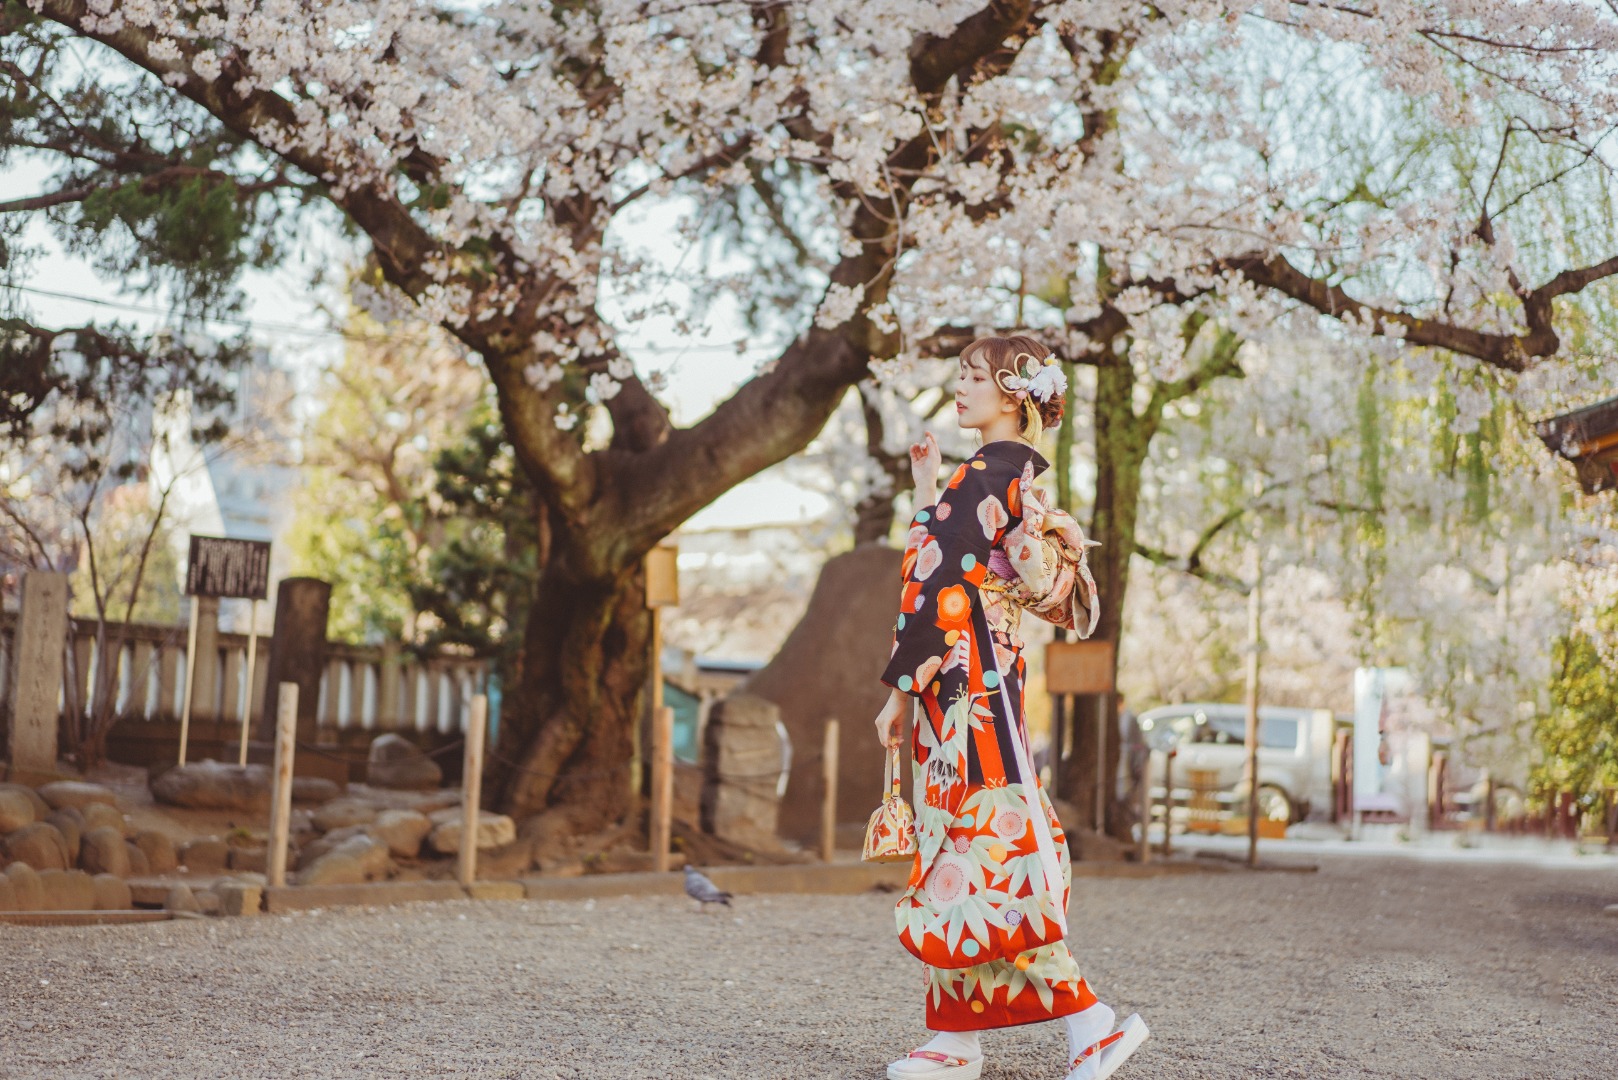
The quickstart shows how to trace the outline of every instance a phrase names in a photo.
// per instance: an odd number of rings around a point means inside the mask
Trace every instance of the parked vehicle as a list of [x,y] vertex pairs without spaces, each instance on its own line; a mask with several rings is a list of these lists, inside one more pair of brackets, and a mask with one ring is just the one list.
[[[1332,802],[1332,757],[1335,717],[1330,710],[1272,707],[1259,708],[1258,784],[1260,816],[1289,823],[1305,819],[1313,808],[1328,809]],[[1245,762],[1246,707],[1240,704],[1189,703],[1159,707],[1141,714],[1138,721],[1150,749],[1150,772],[1153,800],[1161,799],[1166,751],[1175,748],[1174,785],[1178,799],[1184,799],[1191,769],[1213,771],[1222,797],[1232,801],[1242,787]]]

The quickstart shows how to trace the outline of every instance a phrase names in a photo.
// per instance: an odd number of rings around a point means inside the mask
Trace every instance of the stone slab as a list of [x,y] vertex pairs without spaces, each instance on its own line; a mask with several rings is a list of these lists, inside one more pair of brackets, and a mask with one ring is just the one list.
[[97,911],[5,912],[0,912],[0,924],[36,926],[73,926],[122,925],[166,921],[172,918],[171,913],[159,910]]
[[379,906],[412,902],[436,902],[467,899],[467,894],[456,881],[419,881],[415,882],[379,882],[351,885],[266,887],[264,891],[264,909],[272,914],[298,910],[343,906]]
[[523,883],[516,881],[476,881],[465,887],[465,893],[470,899],[503,901],[522,900],[526,898],[527,892]]

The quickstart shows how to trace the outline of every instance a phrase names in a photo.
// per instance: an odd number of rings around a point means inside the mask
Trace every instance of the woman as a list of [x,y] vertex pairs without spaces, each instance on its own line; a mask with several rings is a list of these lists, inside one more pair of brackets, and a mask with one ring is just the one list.
[[[1032,768],[1023,714],[1025,663],[1018,625],[1023,606],[1066,626],[1042,599],[1008,587],[1017,578],[1011,564],[1039,558],[1038,545],[1051,516],[1031,482],[1049,466],[1032,445],[1061,416],[1066,382],[1057,361],[1034,338],[1018,336],[977,340],[962,351],[955,395],[959,425],[980,432],[983,447],[953,473],[939,499],[940,452],[930,432],[911,451],[916,510],[903,562],[904,584],[890,662],[881,678],[893,689],[875,724],[884,746],[896,746],[911,697],[920,703],[913,741],[918,854],[896,914],[901,943],[927,965],[926,1018],[935,1038],[888,1068],[892,1080],[976,1080],[982,1070],[978,1031],[1060,1019],[1070,1038],[1067,1080],[1093,1080],[1110,1075],[1147,1035],[1138,1015],[1114,1031],[1114,1011],[1095,998],[1064,942],[1070,869],[1062,830]],[[1094,628],[1093,584],[1084,599]],[[1068,588],[1082,591],[1088,576],[1078,580],[1068,577]]]

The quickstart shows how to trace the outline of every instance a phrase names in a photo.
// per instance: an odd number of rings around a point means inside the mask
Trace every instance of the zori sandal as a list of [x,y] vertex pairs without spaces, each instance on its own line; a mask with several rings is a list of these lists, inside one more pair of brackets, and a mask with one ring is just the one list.
[[1065,1080],[1099,1080],[1102,1074],[1101,1069],[1105,1056],[1103,1052],[1123,1038],[1123,1031],[1119,1029],[1083,1050],[1072,1061]]
[[906,1058],[890,1063],[887,1074],[890,1080],[980,1080],[983,1064],[983,1059],[971,1060],[934,1051],[919,1049],[911,1052]]
[[1116,1038],[1099,1052],[1100,1068],[1097,1080],[1105,1080],[1113,1075],[1147,1038],[1149,1034],[1147,1026],[1137,1013],[1128,1017],[1111,1039]]

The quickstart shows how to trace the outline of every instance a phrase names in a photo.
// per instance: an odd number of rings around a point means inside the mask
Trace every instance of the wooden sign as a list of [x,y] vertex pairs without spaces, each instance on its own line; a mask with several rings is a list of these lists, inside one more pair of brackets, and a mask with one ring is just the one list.
[[262,600],[266,598],[270,561],[270,542],[193,535],[190,540],[185,589],[185,595],[205,597],[244,598]]
[[678,590],[677,547],[673,545],[660,545],[649,552],[646,557],[646,605],[652,608],[677,605],[679,601]]
[[1114,688],[1114,644],[1107,641],[1056,642],[1047,645],[1045,657],[1046,691],[1055,694],[1088,694],[1111,692]]

